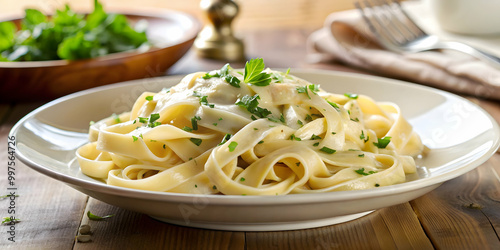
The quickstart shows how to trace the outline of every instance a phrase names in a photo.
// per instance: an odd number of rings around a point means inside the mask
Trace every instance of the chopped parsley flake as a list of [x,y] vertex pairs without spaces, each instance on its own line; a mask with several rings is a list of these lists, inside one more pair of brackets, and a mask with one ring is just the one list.
[[181,128],[185,131],[190,132],[194,131],[193,130],[193,129],[187,126],[183,127],[185,128]]
[[360,138],[362,141],[363,139],[365,143],[369,140],[369,136],[365,136],[363,129],[361,132]]
[[316,95],[319,90],[319,86],[315,84],[312,84],[310,85],[298,87],[296,89],[298,93],[305,93],[310,100],[311,98],[309,94],[309,90],[310,91]]
[[103,220],[114,216],[114,214],[110,215],[103,216],[99,216],[92,214],[89,210],[87,213],[87,217],[91,220]]
[[361,175],[368,176],[366,175],[370,175],[378,172],[374,171],[371,171],[367,172],[369,173],[365,172],[365,168],[361,168],[357,170],[353,170],[357,173]]
[[292,134],[289,139],[293,141],[301,141],[301,138],[297,137],[293,134]]
[[21,220],[17,218],[11,217],[3,217],[3,219],[1,223],[2,224],[6,224],[13,225],[11,224],[15,223],[21,222]]
[[225,134],[225,135],[222,140],[219,144],[220,145],[222,145],[228,141],[232,136],[231,134]]
[[298,93],[305,93],[310,100],[311,98],[309,94],[306,86],[300,86],[302,87],[297,87],[296,89]]
[[144,98],[148,101],[152,101],[153,100],[153,96],[147,96]]
[[363,154],[359,154],[358,157],[362,158],[366,155]]
[[[259,102],[258,101],[260,98],[258,94],[256,94],[253,96],[246,95],[240,98],[236,101],[235,105],[246,108],[249,112],[255,115],[260,118],[265,118],[272,113],[268,110],[264,108],[258,107]],[[256,120],[256,118],[252,117],[253,120]]]
[[135,142],[139,139],[137,138],[139,137],[135,136],[132,135],[133,141]]
[[283,123],[285,123],[285,119],[283,114],[281,114],[279,120]]
[[350,99],[357,99],[358,98],[358,94],[348,93],[344,93],[344,96],[348,97]]
[[380,184],[377,183],[373,186],[377,187],[380,187]]
[[200,104],[208,106],[211,108],[215,108],[213,107],[216,105],[208,103],[207,98],[207,96],[202,96],[200,99]]
[[313,93],[316,94],[317,94],[317,93],[319,90],[319,86],[315,84],[310,84],[312,85],[308,85],[309,90]]
[[191,118],[192,130],[198,130],[198,126],[197,121],[202,119],[198,116],[193,116],[195,117]]
[[120,118],[117,114],[113,113],[112,116],[116,124],[117,123],[121,123],[121,119]]
[[301,120],[297,120],[297,124],[301,126],[302,127],[304,125],[302,121]]
[[234,141],[232,141],[228,146],[230,152],[233,152],[238,145],[238,143]]
[[379,137],[378,142],[374,142],[373,144],[379,148],[383,149],[387,147],[390,142],[391,137],[387,136],[386,136],[382,138],[380,138]]
[[161,116],[157,113],[154,113],[150,115],[148,127],[152,127],[153,128],[159,125],[161,125],[161,122],[157,122],[157,121],[160,117]]
[[198,138],[190,138],[190,141],[196,145],[196,146],[200,146],[202,142],[202,139]]
[[240,80],[236,77],[230,74],[229,70],[231,69],[229,63],[227,63],[217,72],[213,73],[215,74],[206,73],[202,78],[205,79],[209,79],[213,77],[218,77],[223,79],[227,82],[232,86],[238,88],[240,88],[239,84],[240,82]]
[[241,182],[245,181],[245,178],[241,177],[240,180]]
[[340,111],[340,106],[339,108],[338,104],[331,102],[327,100],[326,100],[328,103],[338,111]]
[[307,114],[305,118],[305,121],[312,121],[313,120],[311,115]]
[[336,152],[336,150],[326,147],[322,147],[320,150],[320,151],[330,154],[332,154]]
[[320,143],[318,142],[317,142],[312,145],[316,147],[319,146]]
[[312,134],[311,139],[312,140],[323,139],[321,137],[314,134]]

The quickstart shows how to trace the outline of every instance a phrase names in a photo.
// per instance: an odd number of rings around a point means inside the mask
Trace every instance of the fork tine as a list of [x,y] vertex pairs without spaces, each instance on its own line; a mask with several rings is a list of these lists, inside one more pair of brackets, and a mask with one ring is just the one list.
[[394,32],[390,33],[394,36],[398,43],[403,43],[408,41],[414,38],[413,34],[407,30],[406,26],[400,19],[399,15],[393,9],[387,1],[383,0],[373,0],[380,11],[378,16],[380,16],[384,19],[383,23],[385,28],[390,29]]
[[382,20],[377,16],[373,7],[369,2],[365,0],[363,7],[359,1],[354,3],[356,7],[361,13],[364,20],[367,24],[372,33],[381,41],[383,46],[387,46],[387,44],[384,44],[383,41],[387,40],[391,43],[395,44],[399,43],[384,27]]
[[384,0],[376,0],[379,5],[385,10],[384,13],[391,24],[392,28],[395,29],[402,38],[401,43],[405,43],[413,40],[419,36],[419,34],[416,34],[414,30],[407,26],[409,22],[407,19],[398,7],[394,8],[394,3],[390,1]]
[[[412,27],[413,31],[417,31],[417,36],[423,35],[427,35],[427,33],[420,28],[405,10],[402,6],[399,0],[391,0],[391,2],[395,4],[399,12],[408,20],[407,24],[410,24]],[[406,26],[409,30],[411,28],[406,25]]]
[[427,34],[418,27],[404,10],[398,0],[361,0],[354,3],[357,9],[360,10],[364,20],[368,25],[373,34],[378,37],[381,45],[389,49],[395,49],[400,50],[399,47],[420,37]]

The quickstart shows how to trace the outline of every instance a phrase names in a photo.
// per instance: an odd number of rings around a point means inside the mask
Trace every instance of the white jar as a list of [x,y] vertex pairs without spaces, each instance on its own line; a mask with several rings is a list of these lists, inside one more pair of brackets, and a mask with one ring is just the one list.
[[442,29],[451,32],[463,34],[474,35],[500,34],[500,0],[427,0],[428,6],[435,16],[437,21]]

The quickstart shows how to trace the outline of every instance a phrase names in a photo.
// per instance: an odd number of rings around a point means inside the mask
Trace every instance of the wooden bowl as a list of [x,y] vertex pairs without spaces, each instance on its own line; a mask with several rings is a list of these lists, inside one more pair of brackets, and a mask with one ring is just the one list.
[[131,51],[111,54],[96,58],[72,61],[60,60],[29,62],[0,62],[0,102],[19,102],[49,100],[74,92],[102,85],[136,79],[164,75],[167,69],[180,59],[189,49],[193,43],[201,26],[199,22],[190,15],[180,12],[168,10],[142,10],[133,12],[127,11],[108,11],[125,14],[133,22],[143,19],[148,22],[147,35],[154,46],[145,52]]

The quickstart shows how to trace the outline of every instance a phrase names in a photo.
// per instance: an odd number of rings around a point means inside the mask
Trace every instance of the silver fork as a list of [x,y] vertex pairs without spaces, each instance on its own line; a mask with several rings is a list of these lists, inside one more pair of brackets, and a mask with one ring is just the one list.
[[470,55],[490,63],[494,66],[500,69],[500,58],[488,53],[475,48],[466,44],[454,41],[442,41],[437,36],[428,34],[419,27],[410,17],[402,7],[398,0],[364,0],[360,1],[355,1],[354,4],[361,13],[364,20],[381,45],[387,49],[397,52],[420,52],[429,50],[446,49],[456,50]]

